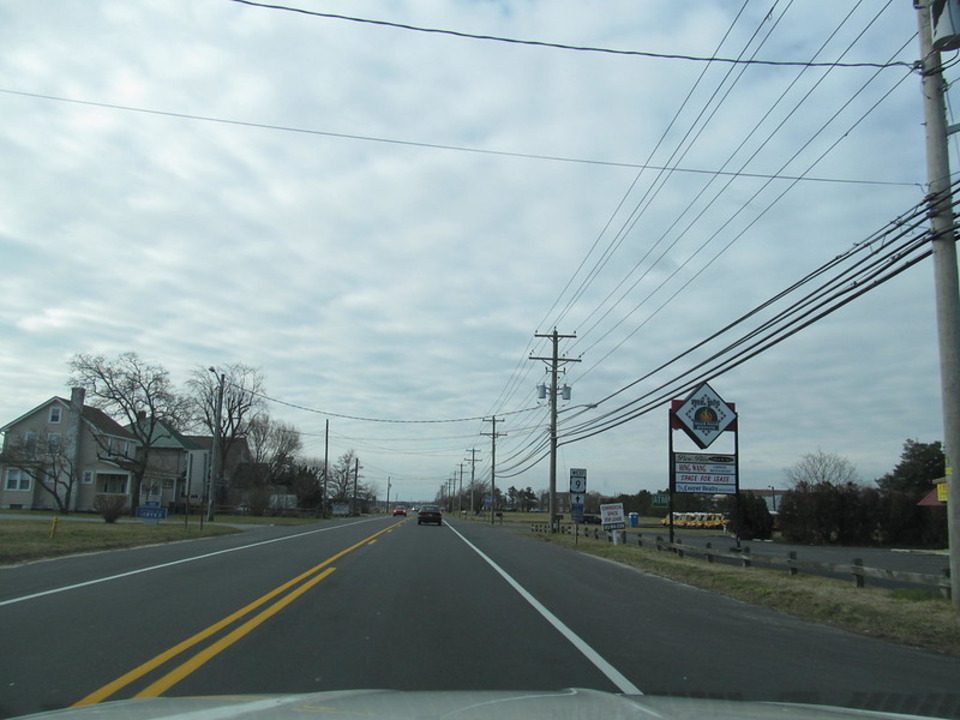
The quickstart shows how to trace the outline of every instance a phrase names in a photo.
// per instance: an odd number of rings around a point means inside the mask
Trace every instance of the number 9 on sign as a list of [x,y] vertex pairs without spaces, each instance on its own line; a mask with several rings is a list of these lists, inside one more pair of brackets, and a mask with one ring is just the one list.
[[570,492],[581,494],[586,492],[586,469],[582,468],[571,468],[570,473]]

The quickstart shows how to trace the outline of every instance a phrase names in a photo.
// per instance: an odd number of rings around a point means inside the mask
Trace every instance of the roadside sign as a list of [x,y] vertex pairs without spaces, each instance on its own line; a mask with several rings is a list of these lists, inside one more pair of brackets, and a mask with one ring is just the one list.
[[936,487],[937,491],[937,497],[938,501],[944,503],[948,502],[948,483],[944,482],[942,483],[938,483]]
[[658,492],[653,496],[652,505],[654,507],[668,507],[669,503],[669,493]]
[[672,411],[681,429],[702,449],[705,449],[736,422],[737,415],[732,405],[725,402],[705,381],[699,386]]
[[167,509],[160,506],[154,503],[149,503],[138,506],[136,513],[137,517],[145,521],[155,523],[167,517]]
[[624,507],[622,503],[613,503],[609,504],[600,504],[601,523],[604,530],[608,530],[625,529]]
[[573,493],[582,494],[586,492],[587,470],[584,468],[570,468],[570,492]]
[[571,503],[570,509],[572,522],[576,524],[582,524],[584,519],[584,503]]
[[698,453],[674,453],[675,491],[680,493],[735,494],[737,490],[736,459],[734,455]]

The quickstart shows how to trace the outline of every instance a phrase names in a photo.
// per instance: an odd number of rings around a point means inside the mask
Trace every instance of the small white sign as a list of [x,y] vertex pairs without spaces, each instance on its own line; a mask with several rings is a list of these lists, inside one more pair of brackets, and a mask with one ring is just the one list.
[[621,529],[625,528],[624,508],[622,503],[614,503],[610,504],[600,504],[601,523],[604,529]]

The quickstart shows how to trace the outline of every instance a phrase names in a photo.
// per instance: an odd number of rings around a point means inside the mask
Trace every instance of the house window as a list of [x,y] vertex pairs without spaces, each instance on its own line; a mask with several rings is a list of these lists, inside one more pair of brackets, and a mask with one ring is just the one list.
[[59,405],[55,404],[50,407],[49,416],[49,422],[54,424],[62,422],[61,421],[62,408]]
[[59,451],[61,442],[61,434],[58,432],[52,432],[47,434],[48,453],[54,454]]
[[32,457],[36,455],[37,443],[37,436],[36,432],[30,431],[25,431],[23,437],[23,449],[28,457]]
[[93,483],[94,479],[93,471],[85,470],[82,474],[81,480],[82,484],[88,485]]
[[109,494],[126,494],[127,490],[127,475],[101,473],[103,474],[98,474],[98,478],[102,483],[102,488],[101,492]]
[[7,470],[5,486],[6,490],[19,491],[29,491],[31,488],[31,479],[28,473],[18,468],[8,468]]

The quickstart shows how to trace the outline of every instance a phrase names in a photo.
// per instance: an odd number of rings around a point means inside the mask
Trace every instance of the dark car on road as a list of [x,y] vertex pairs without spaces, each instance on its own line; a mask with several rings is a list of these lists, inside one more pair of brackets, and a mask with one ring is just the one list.
[[424,504],[419,508],[417,521],[418,525],[426,523],[435,523],[438,525],[442,525],[442,516],[440,506],[433,504]]
[[407,510],[405,506],[396,506],[393,511],[393,516],[402,516],[406,517],[407,513]]

